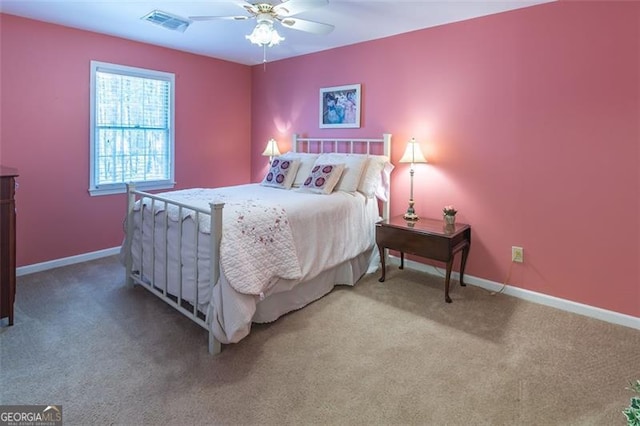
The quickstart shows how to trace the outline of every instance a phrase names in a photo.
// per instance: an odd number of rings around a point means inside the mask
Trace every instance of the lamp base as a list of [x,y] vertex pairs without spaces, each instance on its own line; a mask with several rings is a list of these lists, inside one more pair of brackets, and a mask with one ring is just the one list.
[[419,217],[414,213],[408,213],[408,212],[403,215],[404,220],[415,221],[419,220]]
[[412,198],[410,201],[409,199],[409,205],[407,210],[403,216],[404,220],[415,221],[419,219],[419,218],[415,212],[414,207],[414,202]]

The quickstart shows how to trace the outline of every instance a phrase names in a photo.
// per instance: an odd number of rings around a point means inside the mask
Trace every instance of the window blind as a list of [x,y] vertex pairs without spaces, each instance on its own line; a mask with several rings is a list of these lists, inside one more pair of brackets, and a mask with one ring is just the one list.
[[91,188],[95,192],[108,191],[112,193],[114,189],[124,190],[124,183],[133,182],[147,184],[172,182],[173,178],[173,75],[156,75],[157,71],[148,71],[114,66],[110,67],[99,65],[95,67],[93,78],[92,162],[93,166]]

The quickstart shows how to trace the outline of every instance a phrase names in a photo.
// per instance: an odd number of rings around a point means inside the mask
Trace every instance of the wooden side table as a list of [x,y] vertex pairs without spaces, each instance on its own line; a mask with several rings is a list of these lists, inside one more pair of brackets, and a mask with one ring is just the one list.
[[467,224],[457,223],[453,225],[445,225],[443,220],[422,218],[416,221],[407,221],[401,216],[397,216],[390,219],[381,221],[376,224],[376,240],[380,253],[382,268],[381,282],[385,282],[386,268],[385,249],[398,250],[401,254],[401,262],[400,269],[404,269],[404,254],[407,253],[446,263],[445,292],[445,302],[452,303],[449,295],[450,279],[455,253],[462,252],[460,271],[460,285],[464,287],[464,271],[470,248],[471,238],[471,227]]

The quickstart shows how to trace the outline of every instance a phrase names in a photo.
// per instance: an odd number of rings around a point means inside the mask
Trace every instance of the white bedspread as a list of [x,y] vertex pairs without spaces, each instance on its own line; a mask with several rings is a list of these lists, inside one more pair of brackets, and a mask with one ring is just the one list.
[[[208,282],[210,275],[207,269],[209,250],[208,238],[201,238],[197,248],[198,253],[197,272],[190,271],[197,267],[186,258],[172,260],[173,250],[168,251],[168,261],[177,266],[171,270],[167,279],[170,288],[177,272],[172,270],[181,267],[183,280],[192,278],[198,282],[198,306],[207,313],[207,318],[217,339],[223,343],[237,342],[248,334],[256,305],[262,297],[291,288],[300,282],[310,280],[322,272],[371,249],[375,243],[375,222],[378,217],[374,199],[367,199],[359,193],[354,194],[342,192],[325,195],[266,187],[256,184],[250,184],[214,189],[195,189],[158,194],[168,198],[181,197],[190,204],[208,209],[210,202],[221,201],[225,203],[223,211],[223,234],[221,242],[221,277],[212,290]],[[289,253],[286,260],[277,260],[279,272],[274,272],[269,264],[274,263],[271,240],[277,233],[277,249]],[[243,248],[246,244],[266,247],[258,262],[255,254]],[[185,282],[182,290],[184,299],[194,298],[194,283]],[[209,232],[209,216],[201,216],[202,231]],[[162,257],[163,241],[156,241],[158,256]],[[134,264],[141,261],[134,248]],[[233,227],[235,237],[228,237]],[[261,282],[255,287],[256,278]],[[162,274],[157,272],[156,281]]]

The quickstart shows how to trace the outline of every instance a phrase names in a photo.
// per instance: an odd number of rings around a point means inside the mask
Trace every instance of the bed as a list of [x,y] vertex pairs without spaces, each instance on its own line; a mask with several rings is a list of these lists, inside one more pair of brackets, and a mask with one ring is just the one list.
[[144,287],[208,331],[210,354],[220,353],[222,344],[236,343],[249,334],[252,323],[272,322],[286,313],[299,309],[330,292],[336,284],[354,285],[365,273],[375,271],[379,264],[379,255],[375,245],[375,222],[388,216],[391,134],[384,134],[381,138],[339,139],[293,137],[292,151],[274,158],[262,182],[219,188],[196,188],[153,194],[137,190],[133,184],[128,185],[126,235],[122,248],[127,283]]

